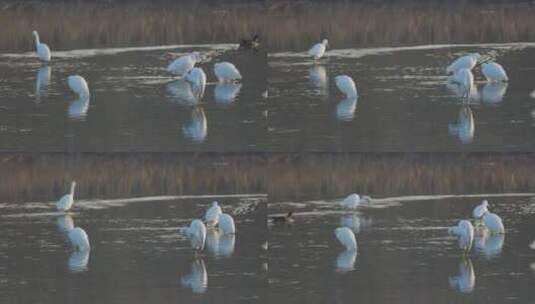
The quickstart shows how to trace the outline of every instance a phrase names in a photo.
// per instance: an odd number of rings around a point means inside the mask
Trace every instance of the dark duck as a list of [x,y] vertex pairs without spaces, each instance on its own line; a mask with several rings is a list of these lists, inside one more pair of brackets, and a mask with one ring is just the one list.
[[240,42],[239,49],[247,49],[258,50],[258,49],[260,45],[260,40],[258,35],[256,34],[250,39],[242,39]]

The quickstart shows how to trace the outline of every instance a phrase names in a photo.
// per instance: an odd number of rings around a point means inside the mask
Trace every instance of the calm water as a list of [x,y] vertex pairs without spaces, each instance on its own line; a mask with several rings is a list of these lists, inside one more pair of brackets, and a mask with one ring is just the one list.
[[[132,199],[101,200],[80,198],[68,215],[57,213],[52,202],[1,202],[0,207],[0,226],[3,231],[0,244],[0,303],[65,303],[75,301],[82,303],[125,303],[172,302],[190,303],[205,302],[227,302],[266,303],[266,252],[261,248],[266,239],[265,220],[265,197],[261,195],[239,195],[235,196],[212,196],[195,198],[167,197],[148,197]],[[178,233],[179,227],[189,225],[190,221],[201,216],[212,200],[218,200],[224,211],[235,217],[237,233],[234,237],[220,236],[212,232],[208,233],[206,251],[196,255],[190,248],[189,240]],[[76,253],[71,251],[63,231],[70,223],[87,231],[92,249],[88,252]]]
[[[270,203],[270,214],[280,214],[292,209],[296,212],[294,224],[269,224],[270,288],[270,302],[275,303],[353,303],[357,302],[376,303],[453,303],[468,302],[503,303],[528,303],[535,299],[531,289],[535,282],[535,251],[529,247],[535,238],[533,231],[535,204],[531,196],[489,198],[492,211],[501,215],[506,226],[506,237],[477,238],[473,250],[468,257],[462,258],[455,239],[447,235],[447,227],[470,215],[473,208],[483,197],[458,197],[443,199],[437,196],[386,198],[375,201],[373,207],[363,208],[353,212],[339,209],[336,199]],[[356,256],[343,250],[335,238],[334,231],[339,226],[347,226],[356,233],[358,248]]]
[[[273,53],[269,55],[269,134],[271,151],[357,151],[372,152],[395,151],[534,151],[535,139],[533,135],[535,100],[530,95],[535,88],[531,80],[535,75],[535,67],[531,65],[535,51],[532,44],[498,44],[494,45],[433,45],[412,47],[337,49],[329,50],[324,57],[315,65],[305,53],[291,52]],[[448,84],[444,68],[458,56],[473,51],[494,55],[505,68],[511,81],[507,84],[487,85],[479,69],[474,70],[477,88],[473,91],[469,102],[463,102],[456,87]],[[359,96],[357,100],[345,100],[334,84],[334,76],[346,73],[355,80]]]
[[[267,143],[263,93],[266,88],[266,75],[265,53],[237,51],[235,45],[221,44],[107,49],[93,49],[53,52],[53,62],[47,66],[39,64],[32,53],[0,53],[0,72],[4,76],[0,82],[0,93],[2,97],[0,108],[0,151],[82,151],[98,152],[119,151],[240,151],[264,151]],[[171,52],[181,55],[192,51],[199,51],[205,59],[200,65],[205,71],[208,78],[204,97],[199,103],[191,99],[191,89],[185,81],[171,79],[165,69],[170,61],[164,58],[164,53]],[[244,80],[238,84],[217,85],[212,64],[221,61],[232,61],[242,73]],[[90,99],[77,99],[67,86],[66,77],[80,73],[88,82],[91,93]]]

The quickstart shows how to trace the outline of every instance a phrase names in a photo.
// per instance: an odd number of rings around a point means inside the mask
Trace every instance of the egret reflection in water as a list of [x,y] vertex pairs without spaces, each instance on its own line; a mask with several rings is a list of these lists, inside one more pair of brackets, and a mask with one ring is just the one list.
[[458,274],[454,276],[449,276],[449,283],[451,287],[458,291],[462,293],[469,293],[473,292],[475,285],[475,278],[476,280],[474,269],[471,261],[468,257],[463,257],[459,263]]
[[321,95],[327,95],[328,93],[328,80],[327,73],[325,67],[324,67],[320,65],[313,65],[309,70],[309,78],[311,85],[317,89],[317,93]]
[[451,135],[457,137],[462,143],[467,144],[472,142],[474,137],[475,128],[475,124],[473,114],[469,106],[463,105],[460,110],[457,119],[456,123],[449,124],[448,128]]
[[359,233],[364,230],[369,228],[372,224],[372,219],[370,218],[365,218],[357,214],[346,214],[341,216],[340,221],[340,225],[351,229],[354,233]]
[[197,143],[201,143],[205,141],[207,134],[207,121],[206,116],[202,108],[198,107],[191,110],[190,117],[189,121],[182,127],[183,135],[188,138]]
[[506,94],[508,83],[504,82],[495,82],[491,83],[487,83],[481,90],[481,94],[480,92],[482,102],[488,104],[496,104],[502,102],[503,99],[505,94]]
[[233,254],[235,246],[235,234],[224,234],[218,230],[210,229],[207,234],[206,244],[208,252],[213,255],[217,257],[229,257]]
[[68,266],[70,271],[73,272],[82,272],[87,270],[87,266],[89,261],[90,251],[91,250],[81,250],[79,251],[73,251],[70,256],[68,260]]
[[46,65],[41,67],[40,67],[36,75],[36,79],[35,92],[36,102],[40,102],[41,98],[41,96],[46,94],[46,90],[48,86],[50,83],[51,74],[51,70],[50,66]]
[[199,258],[193,261],[191,265],[191,271],[186,275],[182,276],[181,281],[182,286],[191,289],[195,293],[205,293],[207,289],[208,284],[208,280],[206,268],[203,260]]
[[475,249],[477,253],[483,256],[488,259],[490,259],[499,256],[501,253],[504,242],[505,234],[489,234],[487,233],[482,235],[475,238]]
[[239,94],[242,85],[238,83],[218,83],[215,88],[214,90],[214,94],[216,102],[220,104],[229,104],[233,103]]
[[356,108],[358,97],[348,97],[339,102],[336,107],[336,116],[338,120],[345,121],[349,121],[353,120]]
[[455,79],[451,75],[446,82],[446,86],[456,97],[461,98],[467,98],[469,102],[478,102],[480,99],[480,95],[477,89],[477,87],[473,82],[470,86],[465,86],[455,81]]
[[82,228],[76,227],[75,229],[73,218],[68,214],[64,214],[56,218],[56,223],[58,229],[65,239],[70,245],[72,250],[67,263],[68,267],[71,272],[82,272],[86,270],[89,261],[90,253],[89,239],[86,232]]
[[338,254],[336,261],[336,267],[337,271],[341,272],[345,272],[349,271],[354,270],[354,265],[356,260],[357,254],[357,250],[346,250]]
[[86,118],[88,109],[89,107],[89,101],[90,97],[89,96],[81,95],[79,98],[72,102],[71,103],[68,108],[68,115],[70,119],[77,120],[83,120]]
[[57,227],[60,233],[66,233],[71,230],[74,229],[74,222],[70,214],[64,214],[62,215],[57,217],[56,220]]
[[188,82],[184,80],[181,79],[166,83],[166,88],[168,95],[170,99],[178,103],[189,105],[197,104],[198,100],[198,95],[195,94],[194,86],[193,86]]

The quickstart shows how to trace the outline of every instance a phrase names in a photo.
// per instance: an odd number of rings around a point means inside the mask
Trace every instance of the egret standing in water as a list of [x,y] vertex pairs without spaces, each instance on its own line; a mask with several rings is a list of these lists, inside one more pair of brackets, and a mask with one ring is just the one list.
[[187,73],[185,79],[193,85],[194,93],[198,99],[202,98],[204,94],[206,83],[206,75],[203,70],[204,69],[200,68],[197,67],[192,69]]
[[459,244],[459,248],[463,250],[465,254],[471,250],[474,238],[474,229],[470,221],[466,220],[460,220],[457,226],[451,227],[448,229],[448,233],[457,237]]
[[214,227],[218,225],[220,215],[222,214],[222,210],[217,201],[213,201],[215,202],[212,202],[212,206],[207,210],[204,217],[205,219],[206,225],[209,227]]
[[354,98],[358,97],[356,86],[352,78],[346,75],[340,75],[335,77],[335,82],[338,89],[348,98]]
[[320,43],[318,43],[313,46],[309,49],[308,54],[314,58],[314,60],[319,60],[324,54],[326,50],[326,48],[328,44],[328,40],[326,39],[325,39]]
[[335,230],[335,233],[336,237],[341,244],[349,251],[356,251],[357,249],[357,244],[355,236],[352,230],[346,227],[340,227]]
[[204,249],[206,239],[207,231],[205,226],[203,222],[198,219],[194,219],[191,223],[189,227],[185,228],[181,228],[181,232],[185,234],[189,237],[191,241],[191,245],[194,250],[198,250],[200,251]]
[[354,209],[362,204],[367,204],[371,202],[371,198],[368,196],[364,196],[361,198],[358,194],[354,193],[352,193],[347,197],[340,203],[343,207],[348,208]]
[[485,213],[489,212],[488,207],[488,202],[487,200],[483,200],[480,205],[476,206],[473,210],[473,215],[474,219],[479,220],[481,220]]
[[236,230],[234,220],[229,214],[223,213],[219,216],[219,229],[221,230],[223,234],[235,234]]
[[214,64],[214,72],[217,78],[220,83],[237,81],[242,79],[242,76],[239,71],[235,66],[235,65],[229,62],[222,62]]
[[472,89],[474,85],[474,77],[470,69],[466,68],[462,68],[457,70],[456,70],[453,76],[450,76],[448,80],[460,86],[460,89],[461,97],[468,99],[470,97]]
[[466,55],[461,57],[457,59],[447,67],[446,72],[449,74],[453,73],[454,75],[458,70],[462,69],[466,69],[470,70],[474,68],[476,65],[478,61],[481,56],[479,53],[471,53],[473,54]]
[[74,193],[76,185],[76,181],[72,181],[71,185],[70,192],[64,195],[56,204],[57,209],[64,212],[70,210],[73,204],[74,200]]
[[504,234],[505,232],[503,223],[501,218],[496,214],[488,212],[487,212],[483,215],[482,219],[483,223],[487,228],[491,235],[500,234]]
[[194,68],[195,64],[202,60],[200,53],[194,51],[193,53],[186,55],[180,57],[176,59],[167,67],[167,71],[173,75],[182,77],[186,75],[190,70]]
[[44,62],[48,63],[51,59],[51,53],[49,48],[47,44],[43,43],[40,42],[40,40],[38,32],[34,30],[32,33],[33,36],[35,41],[36,52],[39,59]]
[[89,91],[88,85],[86,81],[82,76],[78,75],[73,75],[68,77],[67,81],[68,85],[72,91],[81,97],[89,97],[90,94]]
[[488,63],[483,63],[481,66],[481,70],[483,74],[487,80],[487,82],[506,82],[508,81],[508,77],[503,67],[499,64],[495,62],[490,62]]

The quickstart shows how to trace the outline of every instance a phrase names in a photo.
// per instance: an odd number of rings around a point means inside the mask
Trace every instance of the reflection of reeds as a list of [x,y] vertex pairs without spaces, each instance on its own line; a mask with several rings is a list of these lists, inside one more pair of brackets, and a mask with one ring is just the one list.
[[263,7],[254,3],[250,4],[208,3],[193,1],[166,1],[159,4],[149,1],[126,4],[82,2],[69,2],[50,3],[44,2],[22,2],[10,3],[0,6],[0,28],[5,29],[0,32],[0,50],[32,50],[31,30],[39,30],[42,40],[49,44],[53,50],[83,48],[107,47],[193,43],[237,43],[241,37],[250,37],[254,32],[262,35]]
[[415,3],[405,2],[378,4],[345,2],[275,2],[269,10],[266,19],[266,26],[270,49],[276,50],[304,50],[314,43],[325,37],[329,39],[329,43],[332,48],[357,47],[376,45],[420,44],[531,41],[535,40],[535,6],[528,4],[498,4],[490,5],[482,3],[471,4],[467,1],[463,3],[459,1],[434,1]]
[[455,194],[521,192],[532,192],[535,187],[535,157],[531,155],[505,155],[493,154],[489,155],[475,154],[466,155],[458,154],[387,154],[315,154],[302,156],[288,155],[274,155],[269,158],[268,192],[271,201],[291,199],[312,199],[341,197],[351,192],[363,193],[378,197],[426,194]]
[[1,155],[0,160],[0,199],[6,201],[51,200],[66,192],[72,179],[78,181],[77,192],[79,197],[90,198],[110,198],[158,195],[255,193],[265,193],[265,160],[260,156],[204,155],[184,154],[143,154],[82,154],[73,156],[61,154],[24,155]]

